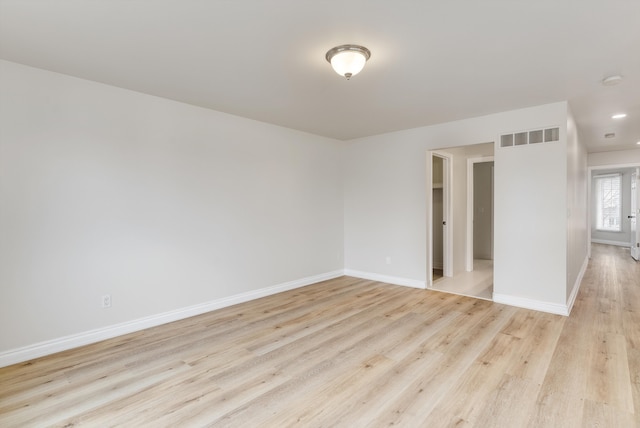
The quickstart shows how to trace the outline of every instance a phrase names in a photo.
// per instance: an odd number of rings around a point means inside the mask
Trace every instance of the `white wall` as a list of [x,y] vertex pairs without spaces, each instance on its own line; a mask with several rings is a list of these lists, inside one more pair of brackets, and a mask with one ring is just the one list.
[[[121,89],[2,61],[0,72],[0,352],[259,289],[342,269],[343,221],[341,150],[340,142]],[[100,308],[100,296],[111,292],[113,305],[109,310]]]
[[635,149],[605,152],[591,153],[588,154],[588,167],[597,166],[601,166],[614,165],[618,166],[623,165],[636,165],[640,164],[640,148]]
[[[560,141],[532,145],[497,148],[495,155],[495,206],[494,295],[500,295],[500,301],[504,301],[503,295],[560,305],[565,303],[566,278],[567,206],[566,194],[567,178],[566,107],[551,124],[560,125]],[[512,132],[523,130],[513,127]]]
[[588,259],[589,248],[588,229],[588,216],[589,212],[587,182],[588,178],[587,157],[586,149],[579,139],[579,133],[569,108],[567,114],[567,242],[566,258],[567,268],[567,282],[566,297],[570,308],[577,293]]
[[[567,102],[562,102],[486,116],[348,141],[345,152],[345,268],[425,283],[426,273],[426,152],[437,148],[469,145],[496,140],[500,133],[559,126],[562,130],[560,143],[527,147],[522,151],[496,150],[495,169],[496,178],[495,201],[495,286],[502,294],[560,304],[565,304],[567,231],[566,220],[567,147],[566,140]],[[392,256],[392,264],[385,264],[385,256]],[[498,209],[503,212],[498,219]]]

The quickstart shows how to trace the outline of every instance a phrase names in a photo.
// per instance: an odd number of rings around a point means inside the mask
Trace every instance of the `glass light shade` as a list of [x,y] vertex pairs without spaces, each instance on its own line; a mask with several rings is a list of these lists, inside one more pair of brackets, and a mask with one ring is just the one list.
[[330,62],[336,73],[349,79],[354,75],[358,74],[363,68],[366,62],[370,57],[370,51],[365,47],[357,45],[342,45],[330,49],[325,56],[328,62]]
[[355,51],[343,51],[336,54],[331,60],[331,64],[336,73],[342,76],[349,77],[356,75],[362,70],[366,62],[366,58],[361,52]]

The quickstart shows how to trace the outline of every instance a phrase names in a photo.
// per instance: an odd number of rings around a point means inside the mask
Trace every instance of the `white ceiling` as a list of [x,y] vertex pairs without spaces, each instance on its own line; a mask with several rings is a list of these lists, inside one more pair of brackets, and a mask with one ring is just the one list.
[[[584,141],[591,152],[639,147],[640,127],[640,0],[394,0],[313,1],[301,0],[0,0],[0,58],[338,139],[349,139],[569,99]],[[343,43],[363,44],[373,53],[362,73],[348,81],[334,73],[323,56],[328,49]],[[599,81],[609,74],[622,74],[625,80],[616,87],[603,87]],[[609,116],[622,110],[629,115],[624,121],[613,121]],[[617,138],[604,140],[604,132],[616,132]]]

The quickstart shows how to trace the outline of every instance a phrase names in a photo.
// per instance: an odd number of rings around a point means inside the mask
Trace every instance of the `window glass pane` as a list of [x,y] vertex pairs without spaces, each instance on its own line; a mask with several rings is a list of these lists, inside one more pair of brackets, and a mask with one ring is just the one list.
[[596,227],[598,230],[611,231],[621,231],[621,175],[612,175],[610,176],[596,177],[596,192],[597,216]]

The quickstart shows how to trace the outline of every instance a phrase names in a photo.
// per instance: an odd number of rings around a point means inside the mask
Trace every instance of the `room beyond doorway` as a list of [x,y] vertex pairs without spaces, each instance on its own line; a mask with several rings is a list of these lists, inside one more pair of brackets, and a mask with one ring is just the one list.
[[[427,288],[457,294],[489,300],[493,298],[493,195],[494,143],[484,143],[475,145],[439,149],[429,153],[428,160],[429,170],[427,176],[432,179],[428,187],[429,218],[427,227],[429,232],[428,244],[429,252],[427,263],[429,271]],[[445,198],[438,195],[449,195],[451,217],[445,222],[441,218]],[[448,185],[440,178],[445,167],[440,166],[440,159],[448,159],[450,180]],[[451,255],[448,273],[443,259],[442,249],[447,247]],[[448,241],[446,235],[448,231],[449,235]]]

